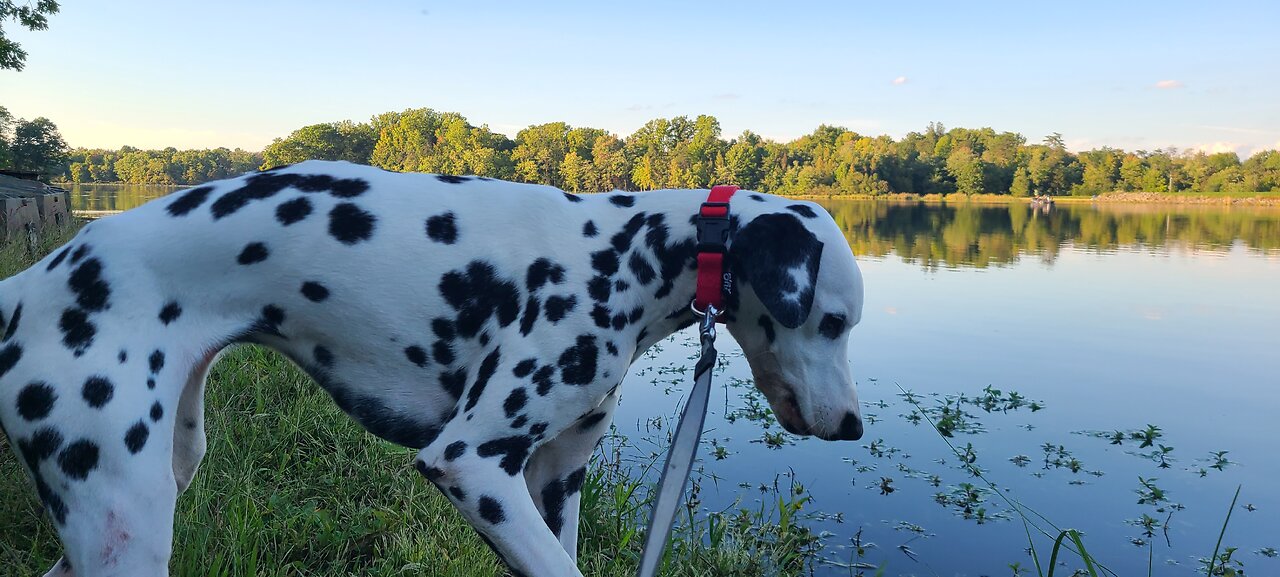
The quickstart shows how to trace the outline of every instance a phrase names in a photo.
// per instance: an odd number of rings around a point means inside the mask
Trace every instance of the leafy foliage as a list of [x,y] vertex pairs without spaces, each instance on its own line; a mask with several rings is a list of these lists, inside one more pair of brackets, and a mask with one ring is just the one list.
[[20,25],[32,31],[47,29],[47,16],[58,12],[59,6],[55,0],[37,0],[33,6],[29,2],[20,6],[12,0],[0,0],[0,69],[9,69],[21,71],[24,67],[27,54],[18,43],[8,39],[3,30],[4,22],[11,19],[17,20]]

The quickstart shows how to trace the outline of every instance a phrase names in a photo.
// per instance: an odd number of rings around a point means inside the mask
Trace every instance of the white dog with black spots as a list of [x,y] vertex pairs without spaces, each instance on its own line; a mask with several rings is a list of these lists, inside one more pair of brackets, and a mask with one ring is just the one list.
[[[418,450],[415,468],[436,485],[518,576],[580,576],[575,562],[579,498],[588,459],[611,421],[621,382],[633,360],[654,343],[695,321],[689,307],[696,286],[694,219],[707,192],[671,190],[577,196],[554,188],[473,177],[394,173],[347,163],[311,161],[184,190],[127,212],[90,223],[69,243],[34,266],[0,283],[0,425],[25,465],[66,550],[49,575],[90,577],[167,576],[176,498],[193,479],[205,451],[202,401],[206,376],[222,350],[235,343],[258,343],[285,354],[312,376],[347,414],[376,436]],[[847,358],[848,330],[860,320],[863,281],[837,223],[817,205],[743,191],[733,198],[729,267],[736,279],[724,317],[780,423],[790,432],[830,439],[858,439],[863,426]]]

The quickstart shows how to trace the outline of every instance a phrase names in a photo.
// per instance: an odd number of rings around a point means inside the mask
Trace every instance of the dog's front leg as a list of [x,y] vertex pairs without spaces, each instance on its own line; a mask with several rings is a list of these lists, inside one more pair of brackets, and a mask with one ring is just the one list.
[[585,479],[587,463],[603,435],[607,431],[617,404],[619,392],[616,387],[603,399],[598,407],[580,417],[570,426],[538,449],[530,459],[524,473],[529,493],[542,514],[547,526],[559,539],[566,552],[576,561],[577,555],[578,525],[582,486]]
[[[433,445],[420,451],[415,464],[420,473],[439,488],[517,576],[538,577],[581,577],[581,572],[543,520],[528,491],[524,478],[520,473],[524,458],[520,450],[530,450],[528,446],[503,446],[503,438],[473,446],[467,441],[446,438],[443,434]],[[498,450],[510,451],[500,459],[481,457]]]

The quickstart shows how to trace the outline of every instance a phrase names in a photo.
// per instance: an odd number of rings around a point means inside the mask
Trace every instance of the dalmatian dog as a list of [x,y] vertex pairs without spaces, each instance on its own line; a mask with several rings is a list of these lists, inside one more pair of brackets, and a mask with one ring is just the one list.
[[[65,548],[49,576],[167,576],[176,499],[196,473],[206,448],[202,401],[208,371],[224,347],[253,342],[281,352],[310,374],[348,415],[381,439],[419,450],[414,466],[447,497],[517,575],[576,576],[578,510],[586,463],[609,424],[627,368],[646,348],[695,320],[689,306],[695,290],[695,219],[707,191],[662,191],[574,196],[554,188],[473,177],[394,173],[347,163],[309,161],[184,190],[86,226],[72,241],[27,270],[0,283],[0,425],[28,471]],[[860,438],[863,428],[846,352],[850,328],[860,320],[863,281],[841,231],[825,211],[813,204],[742,191],[733,197],[729,267],[737,280],[722,318],[740,345],[778,420],[789,432],[832,440]]]

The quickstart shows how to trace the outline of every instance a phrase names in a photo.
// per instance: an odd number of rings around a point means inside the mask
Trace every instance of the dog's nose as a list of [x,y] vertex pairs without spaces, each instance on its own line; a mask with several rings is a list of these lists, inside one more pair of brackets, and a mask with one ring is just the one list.
[[863,423],[859,416],[852,412],[848,412],[843,419],[841,423],[837,438],[840,440],[859,440],[863,435]]

